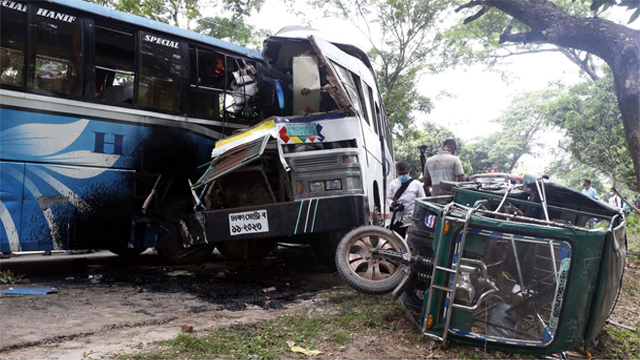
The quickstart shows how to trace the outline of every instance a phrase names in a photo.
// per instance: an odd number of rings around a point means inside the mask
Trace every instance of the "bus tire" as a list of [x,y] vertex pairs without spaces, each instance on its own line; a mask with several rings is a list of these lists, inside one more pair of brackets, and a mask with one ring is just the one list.
[[376,205],[373,210],[373,214],[372,225],[384,227],[384,219],[381,211],[379,207]]
[[217,250],[230,261],[246,261],[253,262],[261,260],[274,250],[276,242],[271,240],[265,240],[257,239],[253,240],[248,240],[217,242]]
[[164,227],[169,231],[161,235],[159,239],[159,244],[156,248],[156,250],[162,259],[172,264],[179,265],[184,265],[196,263],[203,263],[211,260],[215,246],[210,244],[201,246],[197,248],[185,248],[182,245],[182,241],[177,228],[175,225],[169,225]]
[[353,289],[369,295],[379,295],[392,292],[400,283],[405,273],[402,269],[402,265],[371,256],[369,252],[375,248],[406,252],[408,248],[405,242],[391,230],[376,226],[370,225],[356,228],[344,236],[338,245],[335,257],[338,272],[344,281]]

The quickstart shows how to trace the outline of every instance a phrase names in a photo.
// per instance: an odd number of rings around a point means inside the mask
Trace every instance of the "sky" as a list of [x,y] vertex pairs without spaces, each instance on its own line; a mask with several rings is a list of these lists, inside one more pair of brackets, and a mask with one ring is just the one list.
[[[487,70],[483,65],[477,65],[447,70],[438,74],[425,74],[421,76],[418,89],[421,94],[430,97],[436,105],[430,114],[416,114],[419,128],[424,121],[431,121],[446,127],[455,133],[456,137],[469,141],[481,136],[485,136],[500,130],[500,126],[492,122],[507,108],[514,96],[524,92],[544,89],[551,83],[559,80],[566,84],[574,84],[582,81],[578,67],[562,55],[553,53],[540,53],[511,57],[508,63],[500,68],[510,74],[508,83],[504,81],[500,73]],[[334,18],[321,18],[304,3],[299,1],[295,3],[296,10],[304,14],[305,19],[293,15],[289,8],[293,4],[275,0],[266,0],[260,12],[253,15],[247,21],[250,25],[276,33],[281,28],[288,25],[310,25],[326,34],[326,39],[352,43],[366,50],[370,48],[367,39],[350,21]],[[543,139],[547,149],[543,149],[535,156],[525,156],[521,162],[520,171],[528,171],[541,174],[546,166],[553,158],[551,148],[555,147],[562,136],[556,133],[545,135]],[[608,15],[613,19],[625,23],[631,14],[619,8]],[[443,91],[454,96],[448,97],[438,97]],[[631,25],[640,30],[640,20]]]

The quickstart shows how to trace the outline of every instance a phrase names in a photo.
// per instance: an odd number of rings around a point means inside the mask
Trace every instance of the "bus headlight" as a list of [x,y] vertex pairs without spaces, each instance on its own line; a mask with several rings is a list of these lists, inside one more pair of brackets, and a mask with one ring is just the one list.
[[358,156],[356,155],[343,155],[342,158],[342,163],[345,164],[357,164],[358,162]]
[[342,182],[340,179],[336,179],[334,180],[329,180],[325,181],[325,189],[328,190],[341,190],[342,188]]
[[346,178],[346,189],[349,190],[361,190],[362,188],[362,182],[360,177],[356,177],[350,176]]
[[309,190],[311,193],[325,190],[325,182],[323,181],[311,181],[309,184]]

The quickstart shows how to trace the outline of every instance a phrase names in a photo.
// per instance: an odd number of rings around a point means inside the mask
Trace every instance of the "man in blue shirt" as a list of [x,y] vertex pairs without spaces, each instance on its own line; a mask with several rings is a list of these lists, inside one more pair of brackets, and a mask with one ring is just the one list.
[[[591,187],[591,181],[588,179],[584,179],[582,193],[583,194],[595,200],[599,199],[598,198],[598,195],[596,190],[595,189]],[[595,220],[594,218],[590,218],[588,222],[588,227],[589,229],[593,229],[595,225]]]

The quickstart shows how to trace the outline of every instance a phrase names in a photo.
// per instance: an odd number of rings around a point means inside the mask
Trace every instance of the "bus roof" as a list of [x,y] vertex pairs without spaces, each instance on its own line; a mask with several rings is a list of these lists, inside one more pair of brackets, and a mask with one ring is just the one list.
[[263,60],[260,52],[208,36],[191,31],[176,27],[160,22],[115,10],[91,3],[75,0],[47,0],[47,2],[76,9],[90,13],[142,27],[152,30],[164,32],[173,35],[207,44],[257,60]]

